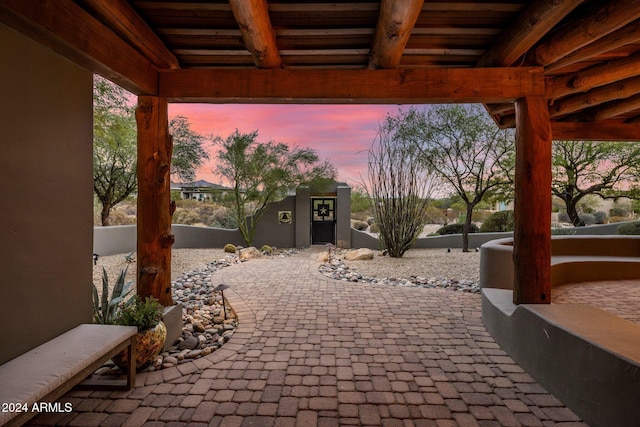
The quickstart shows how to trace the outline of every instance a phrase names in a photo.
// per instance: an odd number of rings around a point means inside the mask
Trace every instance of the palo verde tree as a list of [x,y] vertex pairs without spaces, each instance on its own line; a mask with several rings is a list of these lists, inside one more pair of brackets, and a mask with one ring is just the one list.
[[213,137],[211,136],[199,134],[191,129],[191,124],[185,116],[179,115],[172,118],[169,123],[169,132],[173,139],[174,148],[172,155],[171,174],[177,177],[184,182],[191,182],[195,180],[195,172],[205,161],[209,159],[209,153],[206,151],[205,146],[212,143]]
[[320,161],[315,151],[309,148],[291,148],[284,144],[271,141],[264,143],[257,141],[258,131],[246,134],[240,133],[237,129],[225,139],[217,136],[216,141],[220,148],[217,157],[217,174],[231,185],[232,191],[223,198],[223,203],[229,210],[240,231],[247,246],[252,245],[257,224],[267,211],[269,203],[280,200],[290,191],[301,185],[305,184],[313,186],[328,182],[336,177],[336,171],[329,163]]
[[464,203],[466,211],[463,233],[462,251],[467,252],[469,248],[468,236],[475,207],[488,197],[495,197],[502,192],[508,192],[512,189],[515,164],[515,135],[513,130],[500,130],[480,105],[436,105],[425,111],[411,110],[403,116],[409,132],[419,132],[423,157],[426,164],[440,176],[444,183],[456,193]]
[[420,146],[415,139],[416,133],[402,132],[403,116],[387,116],[379,128],[377,137],[369,151],[368,170],[369,187],[382,245],[391,257],[402,257],[406,251],[412,247],[424,228],[425,216],[435,182],[435,173],[421,158]]
[[[102,206],[101,213],[101,222],[104,226],[109,225],[109,214],[115,206],[137,191],[136,167],[137,163],[137,140],[134,97],[131,93],[99,76],[94,77],[94,154],[93,159],[94,191]],[[193,180],[196,169],[209,157],[204,147],[206,143],[211,141],[211,137],[198,134],[191,129],[188,119],[183,116],[176,116],[169,122],[169,128],[173,138],[174,147],[172,161],[171,174],[185,180]]]
[[617,199],[621,197],[628,197],[634,199],[640,198],[640,144],[623,142],[563,141],[553,141],[552,152],[552,193],[561,199],[565,203],[567,213],[574,226],[584,226],[585,222],[581,219],[577,208],[580,202],[588,195],[595,195],[605,199]]

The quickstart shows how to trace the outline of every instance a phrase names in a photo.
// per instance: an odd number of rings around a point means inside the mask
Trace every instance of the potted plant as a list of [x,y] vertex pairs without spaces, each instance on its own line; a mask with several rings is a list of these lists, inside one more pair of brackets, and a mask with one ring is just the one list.
[[[115,319],[115,324],[131,326],[135,326],[139,329],[136,338],[136,350],[137,354],[136,363],[136,369],[140,370],[145,368],[153,362],[162,350],[166,339],[167,331],[162,319],[163,313],[163,307],[156,298],[150,297],[143,299],[140,296],[136,295],[122,305]],[[127,355],[127,351],[122,351],[113,358],[114,363],[122,369],[126,369],[128,365]]]

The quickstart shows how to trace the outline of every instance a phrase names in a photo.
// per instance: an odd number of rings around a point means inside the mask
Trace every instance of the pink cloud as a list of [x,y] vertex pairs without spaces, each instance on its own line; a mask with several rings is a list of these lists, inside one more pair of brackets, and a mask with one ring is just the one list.
[[[375,138],[379,123],[387,113],[397,113],[398,107],[394,105],[298,105],[294,104],[276,105],[232,104],[169,104],[169,116],[184,115],[190,120],[192,129],[203,134],[209,134],[225,138],[237,129],[244,134],[258,129],[258,141],[274,140],[293,146],[314,148],[321,158],[327,158],[338,169],[338,179],[350,183],[359,182],[367,173],[367,150]],[[212,172],[215,168],[215,148],[211,147],[211,160],[199,170],[198,178],[218,182],[219,178]]]

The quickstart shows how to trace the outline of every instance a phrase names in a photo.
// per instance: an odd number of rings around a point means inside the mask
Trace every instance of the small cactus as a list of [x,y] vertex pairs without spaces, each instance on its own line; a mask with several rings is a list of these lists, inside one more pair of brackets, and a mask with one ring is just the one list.
[[235,245],[231,244],[226,244],[224,247],[224,252],[229,253],[236,253],[237,250]]

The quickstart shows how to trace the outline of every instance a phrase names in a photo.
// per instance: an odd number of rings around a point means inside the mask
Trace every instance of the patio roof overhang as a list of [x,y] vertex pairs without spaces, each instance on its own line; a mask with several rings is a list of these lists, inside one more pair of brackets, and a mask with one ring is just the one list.
[[[171,144],[166,142],[166,102],[263,103],[391,103],[482,102],[500,128],[517,127],[516,231],[515,235],[516,303],[549,303],[550,225],[550,139],[638,140],[640,132],[640,3],[636,0],[565,0],[430,1],[416,0],[331,2],[244,0],[177,1],[117,0],[0,0],[0,20],[83,66],[123,86],[140,97],[139,120],[154,124],[139,131],[139,148],[155,147],[170,158]],[[150,197],[141,210],[168,209],[168,167],[160,163],[140,176],[140,192],[163,193],[164,197]],[[170,223],[154,225],[157,243],[145,251],[171,251]],[[146,186],[144,182],[164,183]],[[156,289],[167,289],[166,282]],[[138,228],[147,228],[142,220]]]
[[[0,1],[0,19],[44,44],[139,95],[167,96],[170,102],[253,102],[382,103],[483,102],[500,127],[515,127],[514,85],[526,91],[532,82],[537,87],[529,96],[544,88],[555,139],[588,139],[600,127],[615,132],[615,139],[636,140],[640,115],[640,4],[632,0],[601,2],[593,0],[549,1],[502,0],[490,3],[476,1],[444,2],[413,0],[396,1],[320,2],[215,1],[201,2],[98,0]],[[322,94],[314,97],[313,88]]]

